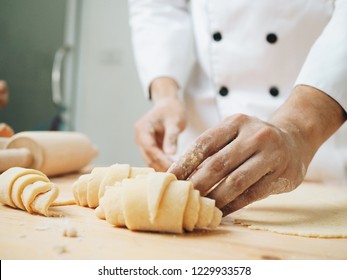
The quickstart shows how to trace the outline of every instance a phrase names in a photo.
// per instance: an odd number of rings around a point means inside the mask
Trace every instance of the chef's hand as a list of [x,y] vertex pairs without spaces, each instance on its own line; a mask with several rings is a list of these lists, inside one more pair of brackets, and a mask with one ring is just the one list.
[[[5,107],[8,102],[9,94],[8,87],[6,81],[0,80],[0,109],[4,107]],[[12,128],[6,124],[4,123],[0,123],[0,137],[9,137],[13,136],[14,132]]]
[[308,165],[320,145],[338,129],[346,119],[346,113],[337,102],[324,93],[307,86],[297,86],[288,100],[275,114],[268,123],[255,118],[240,114],[228,118],[217,126],[204,132],[196,141],[192,147],[176,162],[172,165],[168,171],[173,173],[180,179],[190,178],[195,188],[208,196],[216,200],[216,206],[220,208],[225,216],[255,201],[266,197],[272,194],[277,194],[293,190],[303,181]]
[[8,87],[6,81],[0,80],[0,109],[4,107],[7,103],[8,101],[8,95],[9,95],[8,91]]
[[151,110],[136,122],[135,127],[135,139],[140,148],[142,155],[148,166],[152,167],[157,171],[166,171],[173,162],[172,157],[176,152],[177,146],[177,140],[179,135],[184,129],[186,125],[186,116],[185,109],[178,96],[178,87],[176,82],[169,78],[158,78],[151,83],[151,97],[154,104]]
[[4,123],[0,123],[0,137],[10,137],[14,135],[14,132],[12,128],[6,124]]

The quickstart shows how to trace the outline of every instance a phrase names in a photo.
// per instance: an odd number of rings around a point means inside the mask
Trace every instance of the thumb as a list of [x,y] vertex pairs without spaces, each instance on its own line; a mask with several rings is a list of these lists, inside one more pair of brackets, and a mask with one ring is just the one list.
[[175,154],[177,150],[177,143],[178,137],[181,131],[177,125],[171,123],[166,125],[164,138],[163,145],[163,149],[166,154]]

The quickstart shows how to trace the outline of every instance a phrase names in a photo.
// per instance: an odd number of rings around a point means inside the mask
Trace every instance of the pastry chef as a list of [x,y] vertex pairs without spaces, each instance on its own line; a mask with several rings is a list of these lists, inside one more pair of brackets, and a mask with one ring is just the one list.
[[[252,1],[226,0],[129,0],[130,23],[136,63],[145,93],[153,101],[153,106],[135,125],[137,142],[146,162],[157,170],[170,170],[180,179],[190,179],[196,188],[209,197],[216,199],[216,204],[226,215],[264,197],[293,190],[304,180],[346,180],[347,154],[347,129],[345,125],[347,104],[347,0],[274,0]],[[173,161],[175,152],[180,156]]]

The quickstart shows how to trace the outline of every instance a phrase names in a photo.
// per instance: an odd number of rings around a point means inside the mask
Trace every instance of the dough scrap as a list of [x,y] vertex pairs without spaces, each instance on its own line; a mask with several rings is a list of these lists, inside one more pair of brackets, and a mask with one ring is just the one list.
[[148,173],[154,172],[154,169],[150,168],[131,167],[127,164],[115,164],[108,167],[98,167],[94,168],[90,174],[85,174],[80,176],[78,180],[73,184],[73,192],[75,200],[78,205],[87,207],[92,208],[96,208],[99,204],[99,199],[104,196],[105,191],[109,186],[113,186],[124,179],[129,178],[134,178],[137,176],[144,175]]
[[308,237],[333,238],[347,238],[347,190],[344,188],[319,186],[311,184],[306,184],[289,193],[271,196],[263,200],[255,202],[251,205],[232,214],[231,215],[235,222],[247,226],[251,229],[260,230],[266,230],[282,234],[303,236]]
[[221,223],[222,213],[215,205],[215,200],[200,197],[199,191],[194,190],[192,185],[189,181],[178,180],[173,174],[160,172],[152,172],[145,175],[140,175],[135,178],[125,179],[120,183],[106,188],[104,195],[100,200],[100,204],[96,210],[96,214],[100,219],[104,219],[113,225],[119,227],[126,227],[131,230],[154,231],[176,233],[181,233],[185,230],[190,232],[196,228],[215,228]]
[[66,227],[65,229],[64,227],[63,236],[68,237],[69,237],[73,238],[78,237],[78,233],[76,228],[74,227]]
[[54,214],[48,211],[48,209],[57,197],[59,193],[58,189],[54,184],[50,182],[46,175],[37,170],[18,167],[14,167],[7,170],[0,175],[0,202],[9,206],[27,211],[32,214],[36,213],[46,216],[53,216]]

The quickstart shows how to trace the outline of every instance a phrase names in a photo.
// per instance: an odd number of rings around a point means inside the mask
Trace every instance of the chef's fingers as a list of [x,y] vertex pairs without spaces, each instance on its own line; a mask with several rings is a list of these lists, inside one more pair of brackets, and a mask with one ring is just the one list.
[[143,158],[149,167],[153,167],[156,171],[161,172],[165,172],[173,162],[163,151],[156,146],[148,146],[145,148],[141,147],[140,150]]
[[169,167],[172,163],[173,161],[166,157],[164,153],[164,155],[163,157],[159,156],[160,157],[155,156],[158,154],[162,153],[160,150],[155,153],[155,155],[152,154],[150,157],[148,154],[148,150],[143,150],[145,149],[140,148],[140,150],[142,157],[146,163],[148,167],[152,167],[153,168],[158,172],[166,172]]
[[162,137],[160,132],[156,132],[155,130],[143,130],[138,133],[136,140],[138,142],[142,156],[148,166],[153,168],[157,171],[166,171],[172,162],[162,150],[160,145],[162,141],[158,138]]
[[152,167],[157,171],[166,171],[172,162],[165,153],[161,150],[162,136],[162,130],[160,126],[154,123],[148,122],[143,123],[138,123],[135,125],[136,129],[136,133],[135,135],[136,141],[139,145],[141,153],[148,166]]
[[226,176],[231,173],[237,168],[242,165],[255,154],[255,148],[250,144],[248,139],[243,139],[243,137],[239,137],[211,156],[200,165],[191,176],[189,180],[191,181],[195,189],[197,189],[204,195],[215,185],[222,180]]
[[202,162],[215,153],[221,149],[236,138],[239,128],[249,117],[239,114],[227,118],[220,124],[214,127],[207,130],[199,136],[193,145],[189,148],[187,152],[180,157],[168,170],[176,175],[178,179],[187,179],[192,173]]
[[225,216],[242,208],[258,200],[263,199],[273,194],[277,194],[287,192],[295,189],[296,185],[290,180],[286,178],[278,177],[278,174],[273,173],[264,176],[256,183],[252,186],[246,190],[232,201],[222,208],[223,216]]
[[139,146],[146,150],[149,147],[156,147],[160,148],[161,146],[161,142],[159,138],[162,137],[163,133],[163,128],[158,121],[154,121],[150,120],[147,118],[143,118],[136,122],[134,126],[135,130],[135,140]]
[[0,137],[10,137],[14,135],[14,132],[12,128],[6,124],[4,123],[0,123]]
[[[260,154],[255,154],[247,160],[233,171],[220,182],[207,196],[212,199],[216,200],[216,205],[218,208],[222,208],[230,202],[237,198],[240,195],[266,175],[273,173],[272,168],[273,164],[272,160],[268,157],[264,157]],[[284,172],[281,169],[275,172]]]
[[181,131],[181,130],[176,123],[168,122],[167,123],[165,128],[165,132],[163,142],[163,149],[166,154],[172,155],[176,153],[177,149],[177,143],[178,137]]

